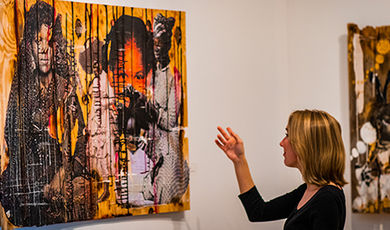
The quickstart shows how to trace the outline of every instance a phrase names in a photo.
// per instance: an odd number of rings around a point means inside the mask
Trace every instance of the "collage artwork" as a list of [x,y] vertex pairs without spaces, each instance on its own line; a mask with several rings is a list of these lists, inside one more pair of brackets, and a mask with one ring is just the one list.
[[1,0],[0,9],[0,69],[1,73],[0,94],[0,200],[2,217],[12,226],[39,226],[60,223],[125,216],[142,215],[189,210],[189,164],[187,131],[186,40],[185,13],[179,11],[159,10],[47,0]]
[[350,103],[351,173],[352,207],[352,211],[356,213],[390,213],[390,88],[390,26],[374,27],[368,26],[360,30],[356,24],[348,24],[348,49],[349,81]]

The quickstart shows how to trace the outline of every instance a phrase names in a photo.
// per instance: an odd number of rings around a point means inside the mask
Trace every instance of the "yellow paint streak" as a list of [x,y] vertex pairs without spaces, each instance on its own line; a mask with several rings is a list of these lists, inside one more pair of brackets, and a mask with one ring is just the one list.
[[58,107],[57,114],[57,128],[58,142],[61,144],[63,140],[64,128],[64,118],[63,109],[61,106],[59,109]]
[[76,145],[78,134],[78,119],[76,119],[75,124],[71,131],[71,151],[73,157],[74,154]]

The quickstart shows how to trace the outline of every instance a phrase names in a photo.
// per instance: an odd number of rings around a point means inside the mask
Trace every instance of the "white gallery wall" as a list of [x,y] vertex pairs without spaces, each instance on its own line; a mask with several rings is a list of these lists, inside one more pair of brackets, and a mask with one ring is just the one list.
[[[346,40],[347,22],[356,22],[359,26],[372,25],[390,25],[390,2],[386,0],[246,0],[239,1],[227,0],[118,0],[114,1],[102,0],[78,0],[83,2],[186,11],[187,34],[187,58],[188,106],[189,126],[188,131],[191,174],[190,182],[191,198],[191,210],[183,212],[148,216],[124,217],[113,219],[81,222],[43,227],[47,229],[160,229],[166,230],[251,229],[275,230],[282,229],[284,220],[265,223],[249,223],[238,198],[238,189],[232,164],[214,144],[217,125],[232,127],[244,140],[248,159],[255,182],[264,199],[270,199],[293,189],[303,182],[297,169],[286,168],[283,164],[282,148],[278,145],[282,138],[289,113],[296,109],[322,109],[331,113],[341,122],[344,133],[343,137],[349,155],[349,145],[347,47]],[[390,229],[389,215],[355,215],[350,212],[350,187],[346,185],[345,190],[347,201],[347,216],[346,229],[376,229],[382,222],[384,229]],[[350,177],[348,161],[347,163],[346,178]]]

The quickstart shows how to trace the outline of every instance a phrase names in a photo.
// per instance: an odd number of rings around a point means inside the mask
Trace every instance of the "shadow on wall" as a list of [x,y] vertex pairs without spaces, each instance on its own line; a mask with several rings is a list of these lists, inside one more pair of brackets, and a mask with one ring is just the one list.
[[[348,63],[347,59],[348,55],[347,44],[347,35],[345,34],[339,37],[339,61],[340,93],[340,122],[342,126],[342,132],[346,153],[346,161],[345,174],[348,182],[350,183],[351,180],[350,175],[350,150],[349,152],[350,145],[350,141],[349,137],[350,133],[349,128],[350,128],[349,123],[349,95]],[[351,229],[351,201],[351,191],[350,184],[347,184],[344,188],[344,192],[346,197],[347,217],[345,225],[345,229]]]

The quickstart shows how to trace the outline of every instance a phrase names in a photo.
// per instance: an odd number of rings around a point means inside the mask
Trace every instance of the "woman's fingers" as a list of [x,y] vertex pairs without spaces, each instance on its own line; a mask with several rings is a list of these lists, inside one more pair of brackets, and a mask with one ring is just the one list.
[[224,150],[224,146],[217,140],[215,140],[216,145],[222,150]]
[[232,136],[237,140],[235,141],[240,142],[241,140],[241,139],[236,133],[235,134],[229,126],[227,129],[227,130],[231,136]]
[[227,141],[229,138],[229,136],[219,125],[217,128],[219,131]]
[[222,137],[222,136],[218,134],[217,137],[220,142],[224,145],[225,145],[227,141],[223,138]]

